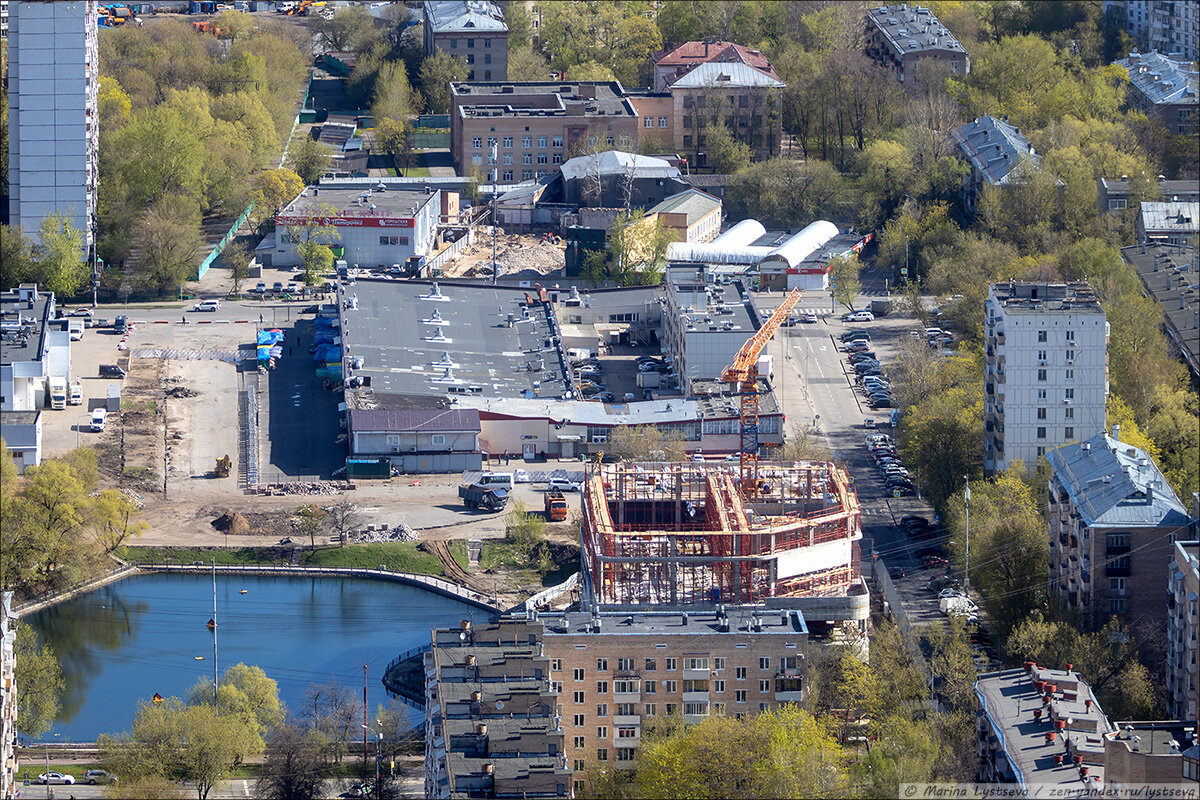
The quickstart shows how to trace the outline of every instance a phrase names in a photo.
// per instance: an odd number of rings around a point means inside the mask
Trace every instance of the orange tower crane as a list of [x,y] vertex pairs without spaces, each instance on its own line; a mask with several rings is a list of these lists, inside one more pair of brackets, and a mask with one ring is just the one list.
[[760,353],[798,303],[801,293],[799,289],[793,289],[770,317],[742,347],[722,375],[722,382],[737,383],[740,397],[740,483],[743,496],[749,499],[756,497],[759,491],[758,472],[758,373],[757,364]]

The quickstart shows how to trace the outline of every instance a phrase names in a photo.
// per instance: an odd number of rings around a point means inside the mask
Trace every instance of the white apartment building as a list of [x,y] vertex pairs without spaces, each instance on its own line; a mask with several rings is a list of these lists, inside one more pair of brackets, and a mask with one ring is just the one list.
[[1018,459],[1031,469],[1047,451],[1105,431],[1108,388],[1107,361],[1108,325],[1104,311],[1087,283],[1009,283],[992,284],[985,305],[985,470],[991,473],[1001,472]]
[[1197,614],[1200,591],[1200,541],[1175,541],[1173,549],[1173,558],[1168,567],[1166,672],[1167,704],[1168,713],[1172,719],[1195,720],[1200,716],[1200,664],[1198,660],[1198,639],[1200,635],[1200,619]]
[[14,745],[17,739],[16,723],[17,719],[17,706],[14,649],[16,634],[15,624],[16,618],[11,614],[12,592],[3,592],[0,596],[0,798],[16,798],[18,790],[17,777],[19,765]]
[[1104,0],[1103,6],[1105,15],[1126,32],[1140,48],[1154,49],[1167,54],[1177,53],[1187,60],[1196,61],[1200,52],[1200,5],[1190,0]]
[[741,347],[761,327],[761,321],[749,295],[740,282],[722,284],[708,281],[703,269],[679,266],[668,268],[664,279],[665,299],[663,309],[662,350],[674,359],[680,386],[688,392],[694,380],[718,380]]
[[93,258],[98,164],[98,111],[97,3],[79,0],[68,2],[12,2],[9,7],[9,173],[11,222],[36,240],[42,219],[56,212],[62,212],[83,235],[89,261]]

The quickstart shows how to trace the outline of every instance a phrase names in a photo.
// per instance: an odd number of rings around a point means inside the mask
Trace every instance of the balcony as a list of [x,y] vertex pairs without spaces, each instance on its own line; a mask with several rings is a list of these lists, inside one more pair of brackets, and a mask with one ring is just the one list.
[[638,702],[641,698],[640,687],[638,691],[628,692],[616,692],[614,689],[613,697],[613,701],[618,703],[629,702]]
[[709,702],[710,697],[710,693],[706,691],[700,692],[686,692],[682,692],[682,700],[684,703],[693,702],[701,702],[705,703]]
[[683,680],[708,680],[711,676],[710,672],[708,668],[696,669],[685,669],[683,671]]
[[633,726],[639,726],[641,721],[641,715],[614,715],[612,719],[614,726],[622,726],[626,727]]

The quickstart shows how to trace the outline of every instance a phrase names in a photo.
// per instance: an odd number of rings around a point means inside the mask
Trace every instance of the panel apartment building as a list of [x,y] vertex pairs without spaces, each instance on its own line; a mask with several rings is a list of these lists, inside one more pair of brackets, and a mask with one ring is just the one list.
[[1102,307],[1087,283],[992,283],[985,306],[985,439],[984,468],[990,474],[1001,472],[1020,459],[1029,470],[1037,466],[1038,460],[1052,449],[1090,437],[1105,430],[1108,388],[1107,351],[1109,327]]
[[[548,82],[509,83],[499,82],[451,83],[451,155],[460,174],[467,174],[474,166],[488,175],[496,168],[499,182],[511,182],[527,171],[538,179],[554,171],[570,157],[571,148],[575,145],[632,151],[638,139],[638,113],[618,81],[601,82]],[[493,144],[498,152],[492,155]]]
[[9,73],[8,77],[10,222],[37,240],[42,219],[59,211],[83,234],[86,257],[93,260],[98,168],[98,108],[97,3],[77,1],[67,2],[13,2],[9,8]]
[[508,27],[503,20],[503,13],[497,4],[484,0],[426,0],[423,7],[426,23],[424,30],[424,49],[426,58],[442,51],[462,60],[466,66],[468,80],[504,80],[507,76]]
[[1168,712],[1173,718],[1183,720],[1197,720],[1200,716],[1200,666],[1198,662],[1198,649],[1200,645],[1200,616],[1197,609],[1200,604],[1200,541],[1175,541],[1173,548],[1173,557],[1168,566],[1167,615],[1166,683]]

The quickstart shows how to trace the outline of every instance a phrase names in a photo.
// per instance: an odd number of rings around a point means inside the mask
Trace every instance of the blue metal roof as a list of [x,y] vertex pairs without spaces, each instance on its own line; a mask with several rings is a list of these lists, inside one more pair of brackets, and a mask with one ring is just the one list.
[[1046,453],[1054,478],[1067,491],[1073,505],[1088,526],[1130,527],[1185,526],[1191,521],[1188,513],[1154,462],[1144,451],[1103,434],[1099,434],[1084,442],[1067,445]]
[[1197,103],[1199,86],[1200,75],[1190,62],[1181,58],[1172,58],[1154,51],[1139,53],[1135,50],[1125,59],[1113,62],[1129,71],[1131,84],[1153,104]]
[[953,137],[966,158],[981,172],[989,184],[1007,184],[1014,175],[1014,171],[1025,157],[1037,164],[1040,159],[1026,137],[1015,127],[990,115],[972,120],[952,131]]

